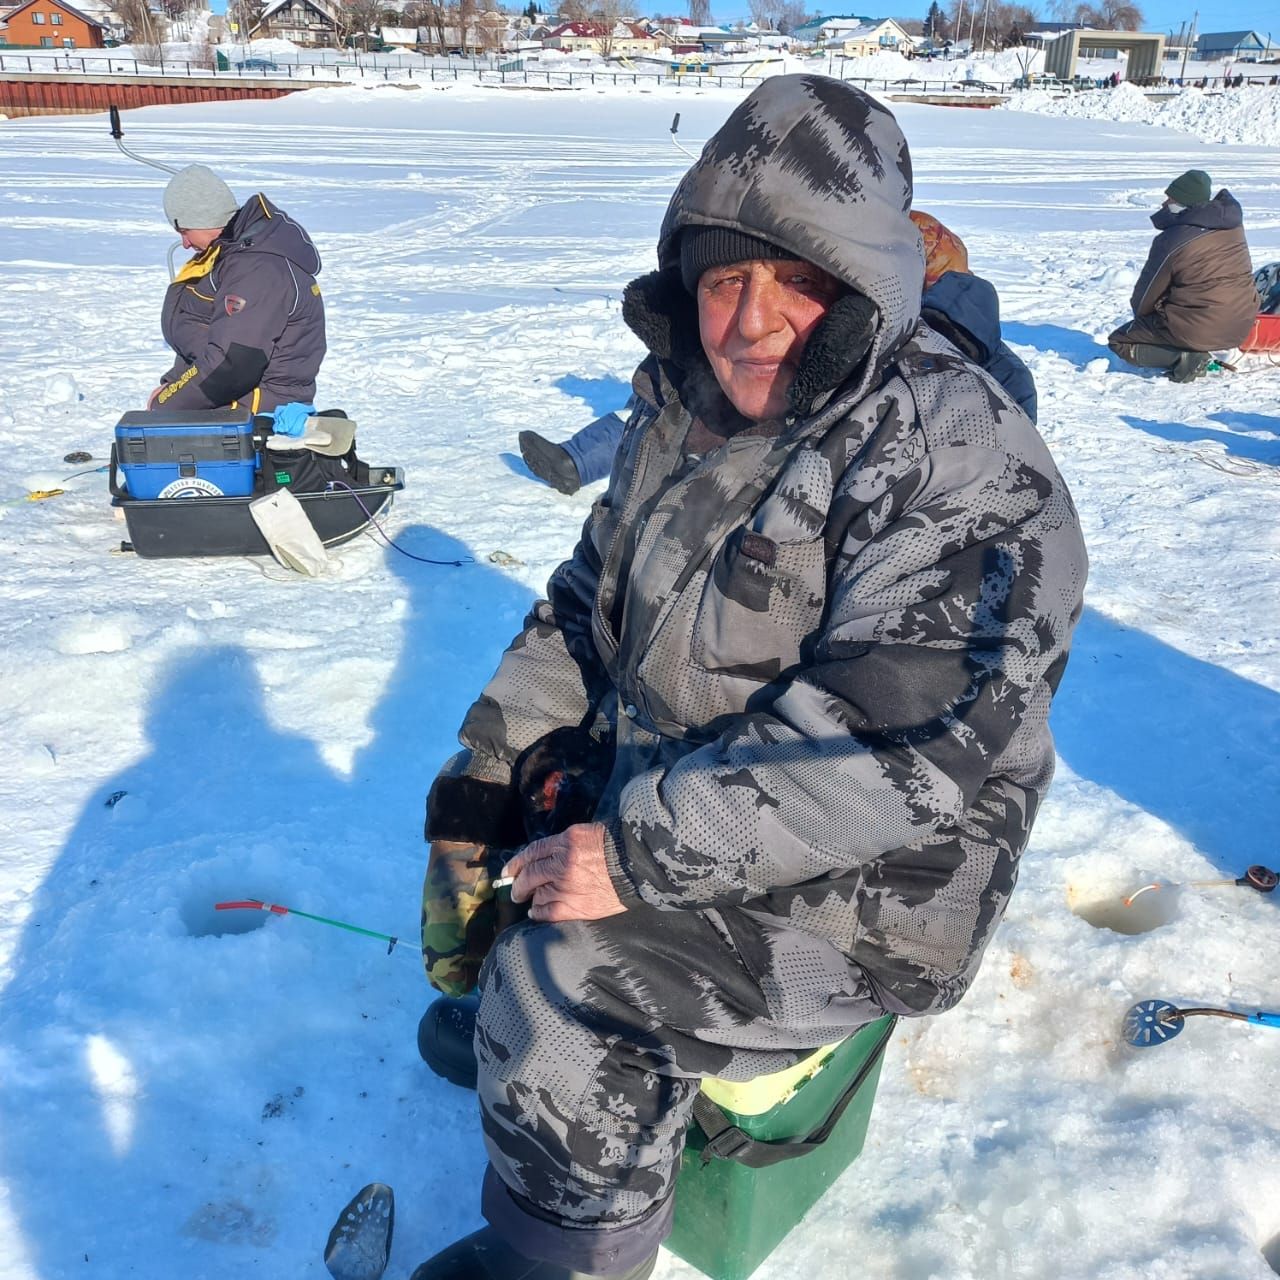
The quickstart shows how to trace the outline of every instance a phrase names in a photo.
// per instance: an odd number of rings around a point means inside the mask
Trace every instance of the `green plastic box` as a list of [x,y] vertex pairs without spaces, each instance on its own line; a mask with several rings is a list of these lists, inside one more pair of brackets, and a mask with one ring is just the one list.
[[730,1160],[701,1161],[707,1139],[699,1126],[691,1123],[676,1188],[675,1223],[666,1247],[715,1280],[746,1280],[862,1151],[886,1045],[895,1020],[887,1016],[866,1026],[838,1045],[817,1051],[789,1070],[742,1084],[709,1079],[703,1082],[703,1093],[718,1105],[731,1123],[755,1140],[804,1139],[822,1124],[850,1083],[862,1073],[861,1081],[827,1140],[813,1151],[758,1170]]

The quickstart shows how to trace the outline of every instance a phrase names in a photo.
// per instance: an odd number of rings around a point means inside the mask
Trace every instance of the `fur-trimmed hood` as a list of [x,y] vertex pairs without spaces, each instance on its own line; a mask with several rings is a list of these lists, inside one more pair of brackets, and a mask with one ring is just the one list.
[[656,357],[674,366],[675,380],[706,365],[698,337],[695,305],[679,281],[679,238],[691,226],[729,227],[772,242],[823,268],[849,288],[811,338],[789,395],[793,409],[803,415],[821,406],[834,390],[862,369],[850,393],[860,394],[918,322],[924,265],[920,234],[908,216],[912,195],[912,170],[906,141],[890,111],[860,90],[830,77],[804,74],[769,78],[748,96],[708,142],[673,194],[658,241],[658,271],[631,283],[624,298],[624,318]]

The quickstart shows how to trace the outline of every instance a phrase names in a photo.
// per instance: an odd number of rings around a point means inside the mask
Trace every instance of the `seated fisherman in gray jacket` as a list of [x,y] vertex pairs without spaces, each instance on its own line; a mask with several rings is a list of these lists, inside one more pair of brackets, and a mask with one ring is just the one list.
[[316,279],[322,263],[307,231],[260,193],[240,205],[221,178],[198,163],[181,170],[169,181],[164,194],[165,219],[182,237],[183,247],[198,251],[169,285],[162,311],[162,334],[177,358],[149,399],[148,408],[189,409],[245,407],[258,414],[295,402],[309,406],[315,397],[317,374],[326,351],[324,306]]
[[[428,798],[423,944],[430,981],[453,997],[479,986],[478,1001],[439,1021],[473,1060],[488,1169],[476,1193],[488,1224],[420,1265],[411,1280],[588,1280],[591,1276],[648,1277],[673,1220],[673,1190],[693,1101],[706,1075],[742,1080],[773,1072],[885,1015],[942,1014],[964,996],[1003,913],[1055,762],[1048,717],[1081,607],[1086,559],[1075,508],[1051,455],[1027,415],[987,372],[920,320],[924,257],[911,219],[912,171],[906,140],[888,109],[846,82],[809,74],[767,78],[728,117],[677,187],[658,238],[658,270],[627,287],[622,314],[647,349],[607,492],[462,723],[463,752],[441,769]],[[505,874],[529,918],[494,933],[494,879]]]

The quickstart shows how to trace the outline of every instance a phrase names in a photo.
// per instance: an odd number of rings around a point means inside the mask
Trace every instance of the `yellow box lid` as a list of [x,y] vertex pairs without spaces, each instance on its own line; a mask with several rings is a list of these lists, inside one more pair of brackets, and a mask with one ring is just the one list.
[[841,1042],[836,1042],[811,1053],[789,1068],[747,1081],[738,1082],[709,1077],[703,1080],[701,1088],[707,1098],[724,1109],[740,1115],[760,1115],[789,1100],[800,1085],[823,1069],[826,1060]]

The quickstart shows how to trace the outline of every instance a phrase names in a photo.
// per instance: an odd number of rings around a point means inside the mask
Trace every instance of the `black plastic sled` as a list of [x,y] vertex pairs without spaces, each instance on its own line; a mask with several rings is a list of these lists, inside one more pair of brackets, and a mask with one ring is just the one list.
[[[276,488],[289,487],[324,546],[337,546],[353,538],[389,511],[394,494],[404,488],[403,472],[395,466],[370,466],[357,458],[353,449],[342,459],[318,459],[306,451],[288,455],[273,454],[255,467],[255,455],[262,460],[261,433],[255,431],[250,444],[245,424],[228,420],[238,415],[211,411],[168,416],[161,427],[151,424],[162,415],[138,412],[124,415],[111,451],[108,477],[113,506],[123,511],[130,539],[120,547],[146,558],[233,556],[271,556],[271,550],[248,509],[251,502]],[[136,497],[118,473],[135,463],[130,480],[138,480],[137,460],[146,456],[143,466],[155,468],[163,455],[175,479],[163,492],[185,496]],[[246,481],[241,492],[225,494],[226,476],[244,472]],[[183,440],[174,446],[175,430]],[[204,479],[214,474],[219,485]],[[330,486],[328,476],[341,477]],[[184,418],[175,428],[172,419]]]

